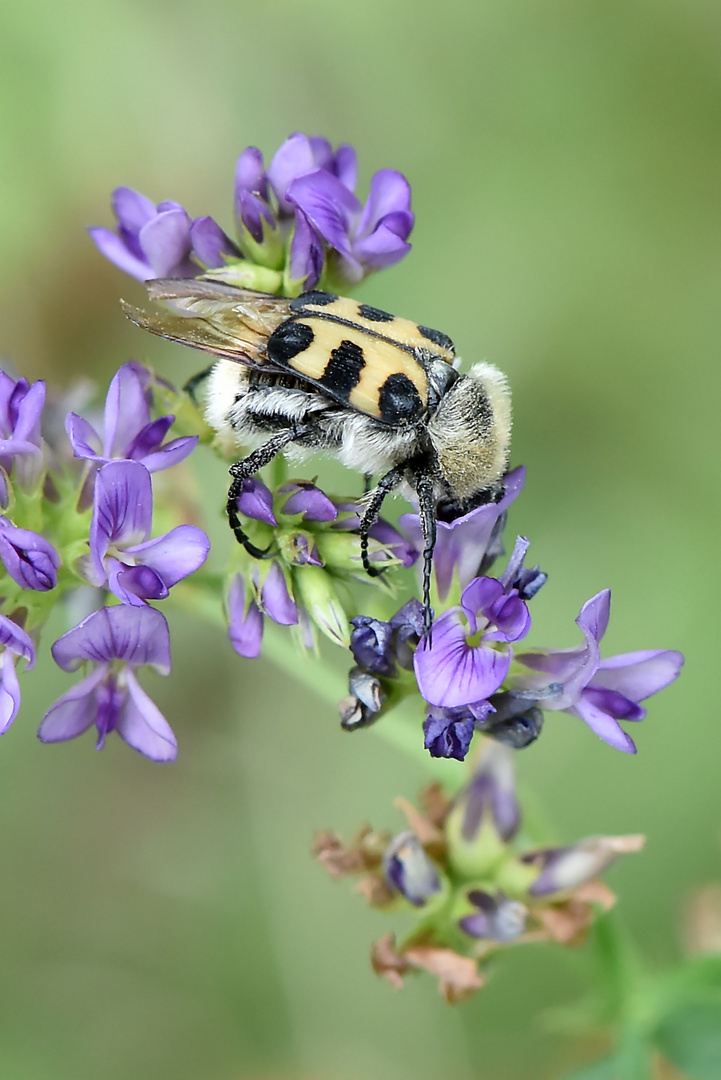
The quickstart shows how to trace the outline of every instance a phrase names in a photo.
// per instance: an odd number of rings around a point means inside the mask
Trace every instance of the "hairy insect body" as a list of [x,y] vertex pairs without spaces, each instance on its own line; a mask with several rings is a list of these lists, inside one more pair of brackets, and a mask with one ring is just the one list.
[[459,374],[452,340],[442,333],[346,298],[317,291],[289,300],[200,279],[148,281],[149,297],[169,303],[171,309],[152,315],[125,307],[132,320],[150,331],[214,354],[218,359],[209,376],[206,391],[206,419],[224,437],[256,450],[232,467],[227,513],[236,536],[255,556],[265,555],[249,544],[238,519],[236,502],[244,481],[281,451],[298,460],[315,451],[327,451],[348,467],[381,479],[365,499],[360,529],[364,566],[370,574],[378,573],[367,560],[368,531],[376,519],[385,495],[400,487],[416,494],[424,533],[424,600],[429,628],[431,563],[436,527],[436,504],[442,500],[460,513],[497,496],[507,463],[511,421],[510,398],[504,375],[490,364],[476,364],[468,374]]

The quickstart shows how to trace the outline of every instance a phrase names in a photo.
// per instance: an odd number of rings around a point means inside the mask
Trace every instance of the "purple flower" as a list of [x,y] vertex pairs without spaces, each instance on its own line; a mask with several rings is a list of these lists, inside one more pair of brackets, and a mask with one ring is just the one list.
[[[289,188],[294,181],[306,175],[324,172],[338,181],[347,193],[354,193],[357,177],[357,163],[355,151],[351,146],[343,145],[334,155],[330,143],[321,137],[308,137],[301,133],[294,133],[276,152],[269,167],[267,177],[276,195],[281,213],[289,217],[295,213],[295,204],[289,196]],[[249,160],[248,171],[254,178],[258,176],[258,158],[254,161],[255,174]]]
[[28,634],[8,617],[0,614],[0,645],[3,649],[0,653],[0,735],[7,731],[17,716],[21,704],[20,690],[15,667],[18,658],[26,659],[28,671],[35,665],[35,648]]
[[521,821],[521,812],[515,790],[514,763],[513,756],[508,749],[497,744],[486,744],[479,765],[471,780],[459,794],[454,805],[454,811],[459,814],[459,839],[465,844],[474,844],[484,826],[490,824],[501,841],[506,843],[512,840],[518,831]]
[[412,668],[413,651],[423,632],[423,605],[414,597],[387,622],[366,616],[359,616],[350,620],[352,628],[350,646],[355,660],[359,667],[367,672],[383,676],[394,676],[397,665],[407,670]]
[[383,864],[386,881],[390,887],[400,893],[414,906],[423,906],[435,894],[441,891],[441,882],[435,866],[424,850],[418,837],[414,832],[407,830],[394,837],[383,855]]
[[432,757],[465,760],[476,726],[482,725],[494,708],[486,699],[475,703],[456,708],[446,708],[432,705],[428,707],[423,727],[425,739],[424,744]]
[[508,644],[525,636],[530,627],[531,619],[526,605],[513,588],[507,593],[499,580],[480,576],[465,587],[461,599],[461,606],[449,609],[434,621],[430,646],[427,637],[414,654],[415,673],[421,694],[432,705],[454,708],[485,700],[499,688],[507,675],[512,656]]
[[[504,523],[507,509],[520,493],[525,481],[525,467],[519,467],[504,477],[504,494],[499,502],[485,504],[450,521],[437,520],[437,537],[434,552],[434,568],[439,599],[444,600],[449,592],[455,571],[462,589],[483,570],[489,569],[494,557],[502,552],[502,547],[495,542]],[[419,516],[415,514],[404,514],[399,519],[399,524],[419,552],[423,549],[423,537]]]
[[60,557],[51,543],[42,536],[34,532],[16,527],[7,518],[0,516],[0,558],[7,572],[20,587],[27,590],[46,591],[53,589],[57,584],[57,570],[60,564]]
[[0,505],[7,506],[9,499],[7,480],[15,464],[15,476],[22,489],[30,492],[40,480],[43,468],[41,429],[41,420],[45,397],[45,383],[41,380],[31,385],[25,378],[15,380],[0,370]]
[[279,526],[273,510],[273,497],[271,492],[263,482],[255,478],[243,480],[243,486],[241,494],[237,500],[238,510],[246,516],[275,527]]
[[639,702],[666,687],[677,678],[684,661],[681,653],[671,650],[642,651],[618,655],[601,661],[599,644],[607,628],[610,611],[610,590],[603,590],[585,603],[576,621],[584,636],[584,644],[566,649],[538,651],[519,655],[516,660],[538,674],[523,673],[513,678],[513,690],[536,692],[539,705],[546,710],[563,710],[580,717],[599,737],[613,747],[628,753],[636,753],[635,743],[621,728],[618,721],[640,721],[647,713]]
[[43,742],[55,742],[75,738],[95,724],[98,734],[96,748],[101,749],[108,734],[115,730],[126,743],[152,760],[162,762],[175,760],[177,752],[176,740],[166,720],[138,683],[134,669],[147,664],[163,675],[169,674],[171,666],[168,625],[161,613],[150,607],[134,608],[120,605],[94,612],[53,644],[52,653],[57,664],[66,671],[74,671],[87,661],[94,665],[94,670],[51,706],[40,725],[38,736]]
[[239,249],[210,216],[204,216],[194,220],[190,227],[190,237],[193,253],[199,262],[203,263],[208,269],[224,267],[229,260],[239,260],[241,256]]
[[591,837],[566,848],[552,848],[526,853],[520,857],[521,862],[538,868],[540,873],[528,890],[532,897],[544,897],[566,893],[595,878],[621,855],[640,851],[646,839],[640,834],[608,837]]
[[182,525],[153,540],[149,540],[152,521],[152,491],[150,474],[140,462],[116,461],[103,466],[97,476],[90,533],[90,555],[84,567],[88,580],[95,586],[106,586],[124,603],[139,607],[147,601],[166,598],[172,586],[199,568],[207,557],[210,542],[201,529],[191,525]]
[[338,515],[338,510],[334,504],[320,489],[310,482],[293,482],[282,485],[279,490],[279,495],[287,497],[282,506],[282,513],[289,516],[302,514],[304,520],[322,522],[334,521]]
[[257,565],[253,567],[253,589],[248,589],[244,578],[239,574],[234,575],[229,587],[226,604],[227,609],[229,636],[234,649],[245,658],[256,658],[260,655],[263,632],[263,618],[264,614],[280,625],[295,625],[299,622],[298,608],[289,590],[284,571],[279,561],[274,559],[261,570]]
[[477,912],[460,919],[459,926],[465,933],[474,938],[491,940],[503,943],[509,943],[519,937],[524,931],[529,910],[522,903],[510,899],[501,891],[495,895],[476,889],[470,889],[467,895],[469,902],[476,908]]
[[191,259],[191,219],[183,207],[175,201],[164,201],[156,205],[140,193],[126,187],[119,187],[112,194],[112,207],[118,223],[116,232],[100,227],[90,227],[88,232],[101,253],[122,270],[141,281],[157,278],[196,277],[201,270]]
[[149,388],[150,374],[138,364],[130,362],[121,366],[111,382],[105,402],[103,432],[102,437],[89,422],[74,413],[68,413],[66,430],[76,456],[100,464],[119,459],[140,461],[150,473],[170,467],[182,461],[192,452],[198,441],[198,436],[181,437],[163,445],[163,441],[175,418],[170,414],[151,421]]
[[414,216],[410,209],[411,193],[409,184],[402,174],[388,168],[376,172],[371,181],[369,198],[364,207],[341,178],[324,169],[317,169],[291,181],[286,190],[286,200],[303,213],[312,227],[328,246],[338,253],[338,271],[341,278],[350,283],[358,283],[367,273],[396,264],[410,249],[407,239],[414,225]]

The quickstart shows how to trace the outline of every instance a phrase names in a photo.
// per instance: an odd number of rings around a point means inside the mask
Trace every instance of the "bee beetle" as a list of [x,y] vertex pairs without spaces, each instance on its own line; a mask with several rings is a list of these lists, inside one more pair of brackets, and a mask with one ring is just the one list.
[[150,299],[164,302],[164,308],[149,314],[123,303],[124,311],[136,324],[163,337],[203,350],[218,358],[207,377],[206,420],[219,433],[231,434],[237,444],[257,446],[247,457],[231,466],[227,508],[229,523],[238,541],[256,558],[269,555],[249,542],[239,521],[237,503],[244,482],[282,451],[298,460],[315,451],[328,451],[345,465],[379,481],[363,498],[360,533],[363,567],[372,576],[379,574],[368,558],[368,532],[378,517],[385,495],[399,488],[417,496],[424,538],[423,595],[426,633],[431,627],[430,588],[437,515],[452,518],[499,496],[508,458],[511,421],[510,396],[505,376],[491,364],[478,363],[466,374],[458,373],[453,342],[445,334],[358,302],[321,291],[307,292],[291,300],[205,279],[157,279],[146,283]]

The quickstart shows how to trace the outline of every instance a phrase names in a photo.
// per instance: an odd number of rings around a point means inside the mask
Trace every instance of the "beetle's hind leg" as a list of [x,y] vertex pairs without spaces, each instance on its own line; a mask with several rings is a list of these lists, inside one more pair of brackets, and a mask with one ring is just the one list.
[[377,520],[385,497],[402,481],[403,471],[399,466],[389,472],[381,479],[376,487],[365,501],[365,509],[361,519],[359,528],[361,548],[361,555],[363,567],[367,574],[372,577],[379,577],[383,570],[371,565],[368,552],[369,531]]
[[242,460],[233,464],[229,469],[232,479],[228,492],[226,510],[230,526],[237,540],[252,557],[260,559],[272,557],[272,543],[267,549],[260,549],[253,544],[242,528],[238,515],[237,501],[242,493],[244,482],[266,465],[291,442],[301,435],[301,431],[297,429],[287,429],[275,435],[263,445]]

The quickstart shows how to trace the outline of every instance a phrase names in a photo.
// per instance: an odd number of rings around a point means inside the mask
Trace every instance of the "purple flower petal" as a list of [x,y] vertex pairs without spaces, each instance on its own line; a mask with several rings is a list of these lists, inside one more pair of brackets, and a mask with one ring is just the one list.
[[349,191],[354,192],[356,187],[358,170],[357,161],[357,156],[354,148],[349,145],[341,145],[338,149],[335,155],[334,166],[332,170],[342,183]]
[[140,686],[132,672],[128,671],[126,675],[128,692],[124,705],[121,709],[116,722],[116,730],[126,743],[152,760],[159,762],[174,761],[177,755],[177,742],[171,728],[157,707]]
[[200,528],[190,525],[179,525],[159,538],[131,547],[125,548],[125,553],[147,568],[151,568],[163,582],[168,589],[198,569],[206,560],[210,546],[210,540]]
[[353,243],[353,259],[350,264],[353,274],[356,261],[360,263],[365,270],[382,269],[395,265],[399,261],[411,250],[411,245],[399,236],[400,231],[411,232],[413,216],[409,214],[409,223],[399,221],[400,215],[394,215],[393,220],[389,218],[379,224],[371,235]]
[[322,243],[304,213],[298,209],[295,216],[295,228],[290,248],[289,271],[289,276],[292,282],[301,282],[304,291],[312,289],[316,286],[321,276],[324,264],[324,255]]
[[298,623],[298,616],[297,607],[288,589],[285,576],[279,562],[273,560],[262,587],[261,596],[261,605],[264,612],[275,622],[281,625],[294,625]]
[[149,534],[152,521],[152,492],[150,474],[140,462],[114,461],[103,466],[98,473],[95,485],[93,513],[90,530],[90,549],[96,576],[95,584],[100,584],[104,577],[103,560],[111,544],[124,547],[145,541]]
[[243,191],[238,196],[237,202],[240,240],[243,244],[243,228],[245,228],[255,242],[259,244],[263,243],[265,228],[276,228],[276,222],[270,209],[264,200],[254,193],[247,191]]
[[4,734],[12,724],[18,713],[21,702],[20,688],[15,668],[15,659],[11,652],[6,652],[2,658],[2,678],[0,690],[0,735]]
[[16,656],[24,658],[27,662],[27,670],[33,669],[35,662],[35,647],[27,632],[6,616],[0,614],[0,645]]
[[589,687],[584,688],[582,699],[589,703],[597,709],[606,713],[615,719],[636,722],[645,718],[646,712],[645,708],[616,691],[600,687]]
[[273,526],[277,527],[278,523],[273,511],[273,496],[267,486],[257,478],[251,478],[243,481],[242,492],[237,501],[238,510],[246,516]]
[[66,431],[76,457],[89,458],[99,461],[102,450],[100,437],[91,424],[80,416],[71,412],[67,416],[65,424]]
[[407,180],[400,172],[390,169],[383,169],[376,172],[371,180],[368,198],[361,215],[357,230],[357,236],[362,239],[374,232],[383,218],[389,215],[400,213],[409,215],[411,221],[403,240],[410,233],[413,223],[413,216],[410,212],[411,196],[411,189]]
[[156,214],[156,208],[152,201],[137,191],[128,187],[122,186],[114,190],[111,197],[113,211],[122,229],[136,235]]
[[245,584],[241,575],[237,574],[231,582],[227,597],[228,627],[230,640],[233,647],[240,655],[249,658],[256,658],[260,655],[263,632],[263,617],[255,601],[251,601],[247,611],[245,607]]
[[98,663],[122,659],[131,666],[150,665],[161,674],[168,675],[171,668],[169,630],[164,616],[154,608],[119,605],[94,612],[55,642],[51,650],[55,662],[66,671],[76,671],[86,660]]
[[193,221],[190,227],[190,241],[193,251],[199,260],[208,268],[214,268],[223,267],[229,259],[240,259],[240,251],[212,217],[204,216]]
[[[403,567],[407,568],[415,564],[419,556],[414,546],[394,527],[388,522],[383,519],[378,519],[369,531],[369,537],[384,546],[394,558],[398,559]],[[370,561],[379,560],[384,558],[383,552],[374,552],[369,555]]]
[[636,750],[635,742],[622,729],[614,718],[595,706],[586,696],[582,695],[573,707],[569,710],[582,719],[598,737],[611,746],[626,753],[635,754]]
[[281,211],[287,214],[293,214],[293,207],[288,200],[287,196],[289,185],[297,178],[318,168],[310,139],[301,133],[295,133],[284,142],[274,156],[267,171],[267,177],[277,197]]
[[360,210],[360,204],[356,198],[337,178],[321,169],[293,180],[288,189],[288,199],[300,208],[312,225],[329,245],[340,253],[353,267],[360,265],[353,255],[349,235],[352,219]]
[[507,675],[512,654],[481,645],[469,646],[466,640],[466,630],[460,618],[460,609],[452,608],[434,622],[431,649],[425,641],[414,653],[414,667],[419,688],[423,698],[431,704],[451,708],[486,699],[497,690]]
[[651,650],[617,655],[601,661],[596,673],[590,681],[589,687],[602,687],[613,690],[636,702],[640,701],[665,688],[677,678],[685,660],[681,653],[673,650]]
[[186,211],[182,208],[163,210],[141,228],[139,235],[139,242],[156,277],[174,277],[193,276],[199,271],[188,261],[191,250],[190,227],[190,219]]
[[17,584],[24,589],[40,591],[52,590],[57,584],[57,570],[60,565],[60,557],[51,543],[37,533],[15,527],[6,519],[0,517],[0,557],[6,570]]
[[38,738],[45,743],[49,743],[68,740],[79,736],[91,727],[95,722],[98,710],[96,691],[106,678],[108,673],[107,665],[101,664],[98,668],[60,697],[50,708],[41,722],[38,732]]
[[185,460],[196,447],[199,440],[199,436],[186,436],[171,441],[153,452],[143,455],[141,460],[148,472],[153,473],[169,468]]
[[136,365],[131,363],[125,363],[119,368],[111,382],[106,399],[104,417],[104,438],[103,453],[105,458],[125,458],[127,449],[133,442],[140,431],[147,427],[150,422],[150,410],[145,386]]
[[141,281],[149,280],[155,276],[154,272],[147,260],[137,257],[131,253],[123,240],[113,232],[103,227],[89,227],[87,231],[99,251],[110,261],[124,272]]
[[497,743],[486,744],[479,766],[470,782],[457,798],[457,805],[463,808],[463,817],[461,825],[461,838],[468,843],[474,842],[484,821],[489,816],[500,838],[505,842],[510,841],[518,831],[521,821],[521,810],[516,796],[513,754],[504,746]]
[[162,579],[154,570],[143,566],[128,566],[116,559],[112,558],[107,560],[108,564],[108,587],[112,593],[120,599],[122,603],[140,607],[148,600],[159,600],[167,598],[169,591]]
[[289,494],[282,507],[282,513],[288,516],[302,514],[305,520],[323,522],[334,521],[338,515],[337,507],[321,490],[311,483],[306,482],[284,484],[279,490],[280,495]]
[[[244,191],[254,192],[267,200],[267,186],[265,178],[263,155],[259,149],[251,146],[245,149],[239,156],[236,167],[235,182],[236,199]],[[237,209],[237,201],[236,204],[236,213],[239,217]]]

